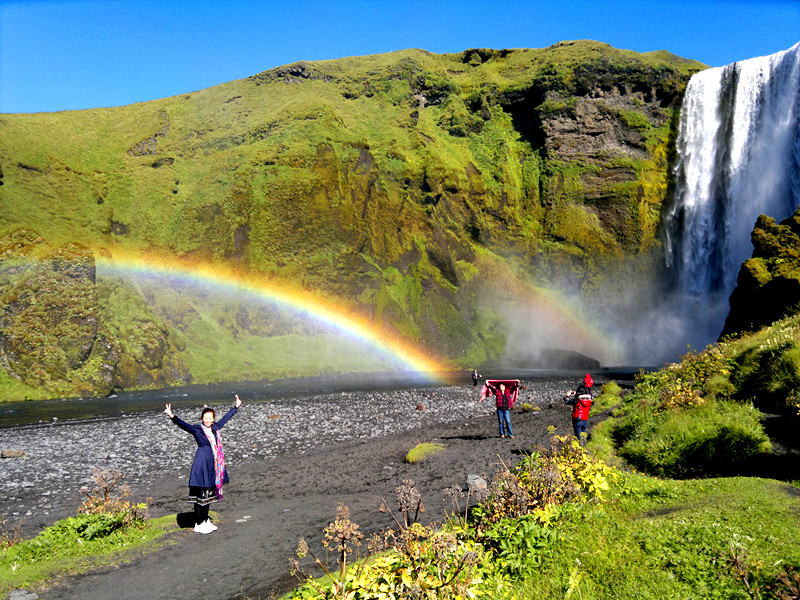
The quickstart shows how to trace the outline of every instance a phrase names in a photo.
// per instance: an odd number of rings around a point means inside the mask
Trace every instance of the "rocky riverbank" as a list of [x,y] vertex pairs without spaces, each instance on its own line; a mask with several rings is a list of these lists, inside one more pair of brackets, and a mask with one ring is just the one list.
[[[21,525],[27,536],[74,512],[81,500],[80,489],[93,483],[93,470],[117,469],[125,474],[124,482],[131,487],[137,499],[147,498],[153,480],[174,480],[176,489],[183,493],[195,447],[193,441],[158,411],[126,415],[113,419],[79,423],[57,421],[50,424],[0,430],[0,450],[23,450],[23,457],[0,459],[0,516],[6,520],[6,527]],[[223,430],[226,457],[233,479],[238,467],[247,462],[259,462],[287,455],[299,455],[353,440],[367,440],[439,424],[455,424],[482,417],[494,417],[494,407],[491,401],[478,403],[479,391],[470,385],[312,395],[305,397],[265,402],[245,397],[242,409]],[[551,378],[524,382],[519,401],[541,406],[557,398],[573,383],[573,379]],[[199,422],[199,407],[195,409],[176,409],[176,414],[190,422]],[[215,405],[218,419],[228,409],[227,405]]]

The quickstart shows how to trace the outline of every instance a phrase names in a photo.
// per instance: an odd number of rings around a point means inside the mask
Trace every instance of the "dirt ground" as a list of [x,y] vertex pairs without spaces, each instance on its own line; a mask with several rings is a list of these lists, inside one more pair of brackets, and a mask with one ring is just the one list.
[[[484,416],[445,425],[430,426],[381,437],[330,445],[322,442],[317,450],[300,455],[291,455],[238,465],[222,502],[216,504],[218,531],[204,536],[186,528],[169,535],[171,542],[159,551],[137,556],[121,564],[50,583],[48,589],[38,590],[39,597],[49,600],[80,598],[84,600],[175,599],[275,598],[298,583],[288,573],[288,560],[293,557],[299,538],[305,537],[311,548],[324,553],[320,543],[323,529],[334,519],[338,503],[348,505],[352,519],[366,533],[392,526],[391,517],[379,510],[383,498],[394,507],[396,488],[407,478],[417,483],[427,510],[422,520],[441,521],[444,517],[443,491],[454,486],[465,489],[467,476],[474,473],[490,479],[502,463],[514,464],[526,450],[549,441],[548,426],[555,425],[559,434],[571,433],[569,407],[556,405],[525,413],[515,411],[512,416],[515,439],[500,439],[495,416]],[[148,496],[152,516],[186,512],[191,506],[181,500],[174,477],[152,480],[148,490],[133,490]],[[444,451],[417,464],[405,464],[404,458],[408,450],[420,442],[444,443]]]

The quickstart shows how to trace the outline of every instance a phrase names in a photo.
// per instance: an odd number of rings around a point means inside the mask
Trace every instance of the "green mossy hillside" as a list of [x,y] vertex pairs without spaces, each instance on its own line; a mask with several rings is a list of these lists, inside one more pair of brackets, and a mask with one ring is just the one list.
[[138,387],[162,387],[190,382],[191,376],[175,345],[170,342],[168,329],[150,310],[143,298],[124,285],[97,281],[94,256],[90,250],[75,243],[54,247],[31,230],[17,229],[0,238],[0,302],[3,308],[0,324],[0,362],[5,372],[7,399],[36,398],[42,396],[103,394],[113,389],[126,389]]
[[[484,270],[507,270],[525,286],[551,287],[553,280],[572,287],[590,304],[601,279],[627,273],[647,274],[652,268],[661,204],[666,196],[676,116],[688,76],[704,66],[664,53],[636,54],[596,42],[564,42],[544,49],[472,50],[442,56],[419,50],[290,65],[200,91],[123,107],[48,114],[0,115],[0,233],[25,228],[57,248],[76,243],[96,254],[164,252],[195,261],[222,262],[269,279],[287,281],[343,303],[362,314],[384,321],[396,333],[462,366],[501,359],[508,327],[487,298],[493,287]],[[187,339],[188,349],[177,353],[197,381],[213,379]],[[148,350],[132,347],[118,370],[137,378]],[[137,325],[132,304],[122,316],[105,315],[118,332]],[[153,324],[165,343],[174,344],[176,323]],[[172,381],[184,376],[177,362],[170,367]],[[158,384],[151,368],[140,380]],[[261,377],[281,372],[264,364]]]

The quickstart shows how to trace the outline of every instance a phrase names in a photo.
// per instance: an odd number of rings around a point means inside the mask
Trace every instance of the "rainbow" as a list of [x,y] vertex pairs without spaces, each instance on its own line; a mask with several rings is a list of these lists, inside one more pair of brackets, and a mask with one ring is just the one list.
[[484,277],[492,281],[495,290],[501,290],[504,298],[515,305],[514,311],[520,323],[520,329],[531,332],[530,323],[534,322],[539,323],[541,328],[553,334],[551,342],[557,342],[556,346],[565,349],[577,351],[599,359],[605,364],[615,364],[611,361],[624,360],[626,352],[620,343],[594,320],[585,316],[584,311],[578,302],[565,293],[557,290],[539,287],[528,282],[514,273],[508,263],[484,258],[480,263],[479,267]]
[[432,383],[445,383],[444,376],[454,369],[441,359],[434,357],[419,347],[375,325],[369,320],[327,298],[322,298],[306,290],[293,289],[289,286],[237,271],[225,265],[200,262],[189,262],[163,255],[139,254],[102,251],[95,253],[98,276],[108,275],[176,278],[182,281],[213,287],[222,291],[248,294],[261,301],[275,305],[328,326],[344,337],[366,345],[393,364],[398,364],[400,370],[414,372]]

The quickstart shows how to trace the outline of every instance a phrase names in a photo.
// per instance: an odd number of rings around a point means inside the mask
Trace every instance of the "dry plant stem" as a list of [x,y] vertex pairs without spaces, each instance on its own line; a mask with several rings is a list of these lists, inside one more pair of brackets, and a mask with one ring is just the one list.
[[780,585],[780,589],[776,590],[776,597],[780,600],[796,600],[800,599],[800,573],[791,568],[782,572],[778,575],[776,583]]
[[466,529],[469,509],[469,503],[472,492],[472,490],[470,487],[467,492],[465,507],[463,515],[463,523],[462,527]]
[[745,562],[746,550],[730,541],[729,543],[729,556],[727,560],[728,565],[733,568],[736,574],[742,581],[749,596],[754,599],[757,597],[751,587],[749,580],[749,574],[747,566]]
[[339,583],[341,591],[344,592],[345,586],[346,573],[347,567],[347,551],[345,548],[344,544],[340,554],[340,579]]
[[9,548],[17,544],[22,541],[21,525],[16,525],[9,530],[6,526],[6,520],[0,516],[0,550]]
[[398,529],[403,530],[404,526],[400,523],[391,509],[386,502],[384,498],[381,497],[382,502],[385,509],[389,514],[397,525]]
[[[447,581],[442,585],[447,586],[451,584],[463,569],[466,563],[467,557],[467,552],[461,558],[460,562],[458,566]],[[439,579],[441,579],[441,572],[439,569]]]
[[[299,566],[295,560],[292,567],[293,571],[298,574],[298,579],[311,585],[319,594],[324,596],[324,589],[310,574],[300,570]],[[307,553],[313,558],[316,565],[329,577],[333,579],[332,575],[328,570],[326,566],[308,547],[304,539],[301,539],[297,552],[298,556],[302,557]]]
[[416,522],[422,506],[422,500],[420,499],[417,503],[416,510],[414,516],[413,522]]

